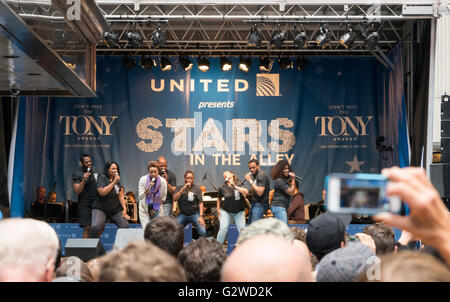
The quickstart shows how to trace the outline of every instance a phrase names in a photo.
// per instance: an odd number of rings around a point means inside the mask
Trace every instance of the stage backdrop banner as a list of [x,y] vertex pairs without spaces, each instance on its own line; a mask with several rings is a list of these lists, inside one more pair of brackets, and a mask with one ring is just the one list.
[[[123,57],[98,57],[97,68],[97,98],[86,99],[68,98],[24,98],[20,100],[18,135],[23,135],[16,147],[13,193],[13,215],[21,216],[35,198],[36,187],[42,185],[49,191],[54,184],[59,200],[77,200],[72,185],[72,173],[79,168],[79,155],[84,152],[91,155],[95,166],[102,171],[105,161],[112,160],[119,162],[121,181],[126,190],[137,193],[138,179],[146,173],[146,164],[162,155],[168,160],[168,169],[176,173],[177,184],[182,184],[184,172],[189,169],[195,173],[195,184],[204,186],[211,192],[223,182],[222,172],[229,170],[234,171],[241,180],[248,171],[248,161],[252,158],[259,160],[262,169],[268,173],[278,160],[285,159],[292,164],[294,172],[304,180],[300,182],[300,191],[304,192],[306,203],[320,201],[325,177],[330,172],[358,173],[379,173],[381,165],[379,152],[376,147],[376,139],[379,135],[378,123],[389,113],[379,111],[378,100],[383,98],[379,83],[384,67],[371,57],[307,57],[309,63],[303,71],[295,69],[281,70],[276,61],[270,74],[259,71],[259,59],[253,59],[250,71],[245,73],[238,69],[238,58],[232,59],[234,69],[222,73],[219,58],[211,58],[209,72],[199,72],[196,62],[192,71],[184,72],[178,62],[178,58],[172,57],[173,69],[163,73],[158,65],[149,71],[137,66],[130,70],[123,65]],[[394,126],[395,135],[390,140],[405,137],[406,133],[399,133],[400,127]],[[393,141],[394,152],[399,141]],[[406,115],[398,116],[405,122]]]

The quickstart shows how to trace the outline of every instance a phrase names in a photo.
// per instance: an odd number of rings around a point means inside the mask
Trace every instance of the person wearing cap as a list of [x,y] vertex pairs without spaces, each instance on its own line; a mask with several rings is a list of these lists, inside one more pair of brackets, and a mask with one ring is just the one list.
[[327,254],[339,248],[344,247],[345,243],[345,230],[349,223],[348,219],[344,221],[344,217],[340,217],[329,212],[327,212],[316,217],[310,221],[306,235],[306,243],[310,251],[316,256],[319,261]]

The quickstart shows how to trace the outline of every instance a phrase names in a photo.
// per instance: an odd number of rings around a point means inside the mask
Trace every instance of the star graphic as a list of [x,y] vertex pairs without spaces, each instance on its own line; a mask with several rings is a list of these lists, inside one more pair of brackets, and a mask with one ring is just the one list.
[[361,170],[360,166],[366,163],[364,162],[366,161],[358,161],[358,160],[355,154],[353,160],[354,161],[346,161],[345,163],[351,166],[349,173],[352,173],[354,171],[360,172],[361,174]]

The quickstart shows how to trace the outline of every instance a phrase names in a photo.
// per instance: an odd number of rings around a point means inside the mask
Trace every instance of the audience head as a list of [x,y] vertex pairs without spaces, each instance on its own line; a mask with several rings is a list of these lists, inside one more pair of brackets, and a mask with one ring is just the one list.
[[376,259],[375,253],[366,245],[359,243],[352,243],[345,247],[337,249],[329,253],[322,258],[316,267],[317,271],[316,282],[352,282],[357,281],[359,275],[366,272],[369,267],[375,263]]
[[265,219],[260,219],[254,222],[242,229],[239,235],[238,242],[236,243],[240,244],[246,240],[258,235],[272,235],[280,237],[287,240],[291,242],[295,239],[291,231],[287,225],[281,221],[275,218],[263,218]]
[[394,252],[395,248],[395,233],[393,229],[385,224],[380,222],[376,223],[368,226],[363,229],[363,233],[370,235],[373,239],[375,243],[376,247],[376,253],[378,256]]
[[75,256],[70,256],[72,257],[63,258],[61,265],[56,271],[56,276],[57,278],[61,277],[65,277],[74,281],[83,282],[93,282],[95,281],[94,277],[88,267],[86,263],[85,263],[79,258]]
[[300,228],[296,227],[289,227],[294,237],[294,240],[298,240],[304,242],[306,242],[306,234],[304,230]]
[[216,282],[220,281],[220,273],[227,256],[226,251],[222,244],[215,239],[202,237],[197,240],[192,242],[179,253],[178,258],[186,273],[187,278],[189,282]]
[[[235,248],[224,264],[222,271],[221,281],[228,282],[294,282],[301,281],[308,282],[312,281],[310,258],[308,253],[306,247],[302,248],[297,247],[291,242],[279,237],[271,235],[259,235],[247,240]],[[268,255],[273,255],[268,262]]]
[[447,267],[432,256],[427,254],[404,250],[396,253],[392,253],[385,255],[380,258],[380,267],[378,276],[371,276],[371,280],[368,279],[366,274],[362,274],[359,279],[359,281],[370,281],[393,282],[450,282],[450,271]]
[[176,259],[170,254],[149,242],[140,242],[136,241],[131,243],[121,250],[117,250],[104,256],[99,259],[100,264],[98,281],[103,282],[186,282],[186,276],[184,271]]
[[160,216],[151,220],[146,226],[144,232],[144,239],[148,240],[160,248],[166,251],[175,257],[177,257],[180,251],[182,250],[184,242],[184,230],[180,223],[173,217],[169,216]]
[[59,241],[56,233],[50,225],[44,222],[32,219],[9,218],[0,221],[0,281],[50,281],[54,278],[55,263],[58,255]]
[[327,254],[334,250],[344,246],[345,238],[345,226],[339,217],[329,213],[325,213],[316,217],[310,221],[306,235],[306,243],[310,251],[316,256],[319,261]]

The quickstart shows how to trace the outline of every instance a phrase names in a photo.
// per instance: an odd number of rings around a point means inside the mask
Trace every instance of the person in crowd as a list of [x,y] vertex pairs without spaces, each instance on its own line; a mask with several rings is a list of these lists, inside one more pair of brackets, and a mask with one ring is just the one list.
[[144,232],[144,238],[157,246],[173,255],[176,258],[181,250],[182,250],[184,242],[184,229],[173,216],[161,216],[151,220],[146,226]]
[[32,218],[40,219],[43,220],[45,215],[45,207],[44,203],[48,202],[47,201],[46,194],[46,188],[41,186],[38,186],[36,190],[36,199],[35,201],[31,203],[30,210],[30,214]]
[[79,257],[74,256],[70,256],[62,259],[61,266],[57,269],[55,274],[56,278],[66,277],[66,279],[72,279],[73,281],[84,282],[94,282],[95,280],[87,264],[82,261]]
[[105,165],[103,172],[98,178],[97,189],[99,197],[95,200],[92,206],[92,218],[90,234],[90,238],[99,238],[104,227],[107,219],[111,219],[112,222],[115,223],[118,228],[128,228],[129,226],[128,221],[130,218],[127,213],[126,203],[124,197],[124,193],[120,185],[120,169],[118,164],[113,161],[108,161]]
[[173,208],[172,210],[175,214],[177,205],[179,206],[180,212],[177,217],[178,222],[182,225],[183,228],[191,222],[195,227],[197,231],[199,236],[204,237],[206,236],[206,226],[203,215],[204,214],[204,210],[202,193],[199,187],[194,184],[194,173],[189,170],[184,173],[184,185],[177,188],[173,197]]
[[149,242],[134,241],[127,245],[124,249],[111,252],[99,259],[99,273],[98,282],[187,282],[186,275],[182,267],[172,255]]
[[373,216],[374,220],[383,222],[392,227],[395,227],[407,231],[427,245],[434,247],[442,256],[448,265],[450,265],[450,216],[447,209],[440,196],[427,177],[424,169],[413,167],[403,168],[393,167],[382,170],[382,174],[386,176],[390,181],[387,186],[386,193],[387,196],[398,196],[410,207],[410,212],[408,216],[402,216],[386,212]]
[[298,227],[289,227],[294,237],[294,240],[298,240],[306,243],[306,234],[304,230]]
[[287,208],[289,208],[291,199],[294,196],[296,188],[295,183],[295,173],[292,172],[292,168],[287,160],[279,160],[274,166],[271,171],[271,177],[274,182],[274,192],[273,199],[271,205],[271,212],[273,213],[274,217],[288,224]]
[[362,273],[366,273],[367,271],[377,260],[374,250],[368,246],[358,242],[349,244],[347,247],[337,249],[324,256],[316,267],[317,272],[316,277],[316,282],[355,282]]
[[[224,183],[219,187],[217,201],[217,212],[220,223],[220,227],[217,235],[217,239],[220,243],[224,243],[228,228],[231,222],[234,221],[239,232],[245,227],[245,197],[248,193],[248,190],[244,187],[237,186],[237,179],[235,174],[229,171],[223,172]],[[223,198],[223,204],[221,203]]]
[[133,191],[128,191],[125,195],[125,199],[127,207],[127,213],[130,217],[130,221],[133,223],[137,223],[138,221],[138,204],[137,204],[135,195]]
[[187,278],[189,282],[220,282],[220,275],[222,267],[226,259],[227,255],[225,248],[216,240],[212,238],[199,238],[199,239],[188,244],[188,246],[181,250],[178,256],[178,260],[185,270]]
[[245,175],[245,178],[249,183],[251,187],[250,191],[252,192],[251,205],[249,222],[250,224],[262,218],[264,213],[266,213],[269,207],[269,202],[270,180],[266,173],[260,169],[259,161],[255,159],[251,159],[248,164],[249,170],[250,172]]
[[176,189],[176,176],[172,171],[168,170],[167,165],[167,161],[163,156],[159,156],[157,160],[159,164],[160,170],[160,175],[163,177],[167,184],[167,195],[165,201],[164,199],[162,214],[163,216],[167,216],[172,215],[173,199],[173,195]]
[[305,212],[304,199],[304,195],[303,193],[298,191],[298,187],[299,185],[298,181],[294,180],[296,181],[290,180],[295,183],[295,187],[296,189],[293,196],[292,195],[291,203],[289,207],[286,212],[287,212],[288,223],[291,224],[305,224]]
[[83,229],[83,238],[89,238],[92,216],[92,204],[98,199],[97,180],[99,175],[98,170],[93,164],[90,154],[83,153],[80,157],[80,169],[74,172],[72,176],[72,180],[73,188],[78,199],[77,207],[79,224]]
[[59,241],[55,230],[48,224],[44,222],[28,218],[24,219],[20,218],[8,218],[0,221],[0,282],[4,282],[8,281],[15,282],[49,282],[53,280],[54,276],[54,272],[57,266],[58,257]]
[[363,230],[363,233],[370,235],[373,239],[375,243],[376,247],[376,252],[377,256],[379,256],[393,252],[396,250],[395,243],[395,234],[394,230],[390,227],[383,223],[378,222],[374,224],[366,226]]
[[380,259],[379,267],[372,269],[367,273],[363,273],[359,276],[358,281],[367,282],[450,282],[450,270],[446,266],[430,255],[407,250],[383,255]]
[[139,217],[142,227],[144,228],[150,220],[159,216],[162,209],[162,205],[166,199],[167,193],[167,184],[165,179],[160,176],[160,168],[158,162],[154,161],[150,161],[147,165],[147,169],[148,173],[140,178],[138,187],[139,209]]
[[306,234],[306,243],[310,251],[316,256],[319,261],[327,254],[336,249],[343,247],[345,244],[345,225],[339,217],[328,212],[327,212],[316,217],[310,221]]
[[50,191],[48,195],[48,201],[46,202],[52,203],[56,203],[57,195],[58,194],[54,191]]
[[36,190],[36,199],[34,203],[37,203],[42,204],[46,202],[47,202],[46,193],[46,188],[41,186],[38,186]]
[[240,232],[237,243],[238,245],[249,239],[258,235],[271,235],[275,236],[280,237],[290,242],[293,242],[294,237],[291,231],[287,225],[279,220],[275,218],[265,218],[257,221],[247,226]]
[[306,248],[302,249],[296,246],[292,243],[278,236],[268,235],[255,236],[238,245],[228,257],[223,266],[221,274],[221,281],[226,282],[309,282],[313,281],[311,269],[310,259]]

